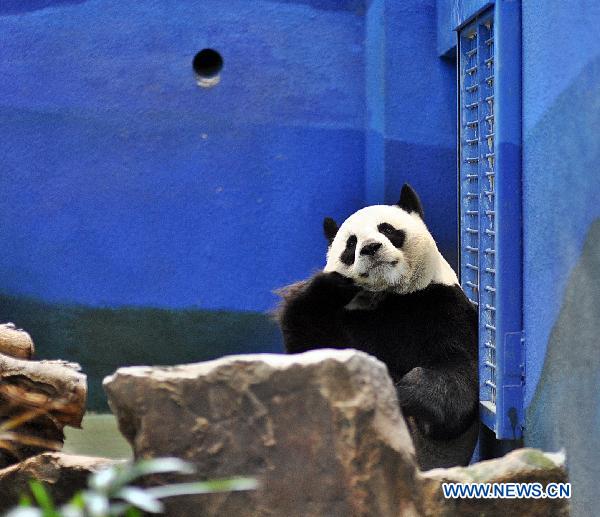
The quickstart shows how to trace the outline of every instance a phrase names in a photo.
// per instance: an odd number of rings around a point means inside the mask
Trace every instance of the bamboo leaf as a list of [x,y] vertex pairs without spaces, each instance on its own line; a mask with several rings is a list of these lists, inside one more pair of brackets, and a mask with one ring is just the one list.
[[33,496],[36,502],[42,510],[46,513],[50,513],[54,512],[54,505],[50,496],[44,485],[40,481],[36,480],[30,480],[29,485]]
[[160,499],[168,497],[187,495],[195,495],[222,492],[254,490],[258,487],[258,481],[253,478],[242,477],[235,478],[175,484],[149,488],[146,489],[147,492]]
[[83,509],[73,504],[68,504],[60,507],[60,517],[84,517]]
[[105,495],[89,490],[82,493],[86,504],[86,509],[89,514],[93,517],[104,517],[108,515],[109,509],[109,501]]
[[21,494],[19,498],[19,501],[18,506],[23,507],[31,507],[32,505],[32,501],[28,494]]
[[43,517],[43,511],[37,508],[25,507],[17,507],[4,515],[4,517]]
[[166,473],[171,472],[185,474],[191,474],[195,472],[195,467],[190,463],[175,457],[165,457],[138,461],[133,467],[133,472],[138,476],[142,476],[151,474]]
[[118,492],[115,496],[120,498],[128,502],[132,505],[150,513],[159,513],[163,511],[163,504],[152,494],[147,490],[136,487],[125,487]]
[[89,479],[89,487],[95,490],[105,492],[109,490],[111,486],[113,486],[119,477],[117,468],[112,466],[107,468],[102,469],[92,475]]

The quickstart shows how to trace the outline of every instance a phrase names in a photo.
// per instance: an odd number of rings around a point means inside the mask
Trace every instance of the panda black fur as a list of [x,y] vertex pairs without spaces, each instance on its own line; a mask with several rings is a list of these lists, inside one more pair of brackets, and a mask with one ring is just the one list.
[[325,219],[324,228],[329,244],[326,267],[310,279],[284,288],[281,292],[283,299],[278,315],[288,353],[299,353],[315,348],[354,348],[369,353],[385,363],[397,390],[399,402],[412,434],[421,468],[445,467],[469,462],[477,438],[478,415],[477,313],[459,286],[456,275],[440,253],[423,220],[423,212],[419,198],[409,185],[404,185],[397,206],[382,205],[367,207],[350,216],[340,227],[330,218]]

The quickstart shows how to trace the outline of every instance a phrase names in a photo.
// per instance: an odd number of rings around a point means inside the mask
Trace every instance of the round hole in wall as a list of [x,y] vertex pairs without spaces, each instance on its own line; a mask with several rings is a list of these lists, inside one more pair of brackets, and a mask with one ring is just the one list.
[[198,85],[204,87],[209,87],[218,84],[220,77],[219,75],[223,67],[223,59],[219,52],[209,48],[205,48],[197,53],[194,58],[192,64],[196,77]]

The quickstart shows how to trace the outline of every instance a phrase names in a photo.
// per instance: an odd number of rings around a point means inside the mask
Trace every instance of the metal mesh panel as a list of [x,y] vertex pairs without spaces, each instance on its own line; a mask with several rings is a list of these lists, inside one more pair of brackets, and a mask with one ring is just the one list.
[[520,438],[523,430],[523,398],[524,374],[522,320],[521,124],[520,87],[521,61],[520,24],[520,5],[515,2],[500,2],[481,14],[459,30],[458,49],[459,71],[459,118],[460,266],[461,282],[467,296],[477,305],[479,318],[479,352],[480,412],[482,421],[496,432],[498,438]]
[[480,338],[482,358],[480,372],[482,379],[482,400],[490,404],[490,409],[495,410],[496,398],[496,274],[495,173],[494,48],[493,20],[489,17],[471,24],[461,31],[460,79],[461,97],[460,103],[461,119],[460,143],[461,151],[460,165],[461,217],[461,278],[463,287],[467,295],[478,307],[480,319]]

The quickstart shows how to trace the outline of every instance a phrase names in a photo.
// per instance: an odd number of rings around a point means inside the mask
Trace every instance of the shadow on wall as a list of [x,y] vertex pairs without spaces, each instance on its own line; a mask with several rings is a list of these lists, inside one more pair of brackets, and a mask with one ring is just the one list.
[[582,254],[570,277],[560,313],[551,334],[541,377],[535,396],[527,412],[527,436],[528,444],[547,450],[566,448],[569,474],[573,487],[573,509],[576,515],[594,515],[600,505],[600,494],[596,488],[600,475],[600,392],[598,388],[600,384],[600,219],[596,219],[588,232]]
[[80,363],[88,378],[88,410],[108,411],[108,404],[101,384],[104,377],[112,373],[120,366],[135,365],[169,365],[203,361],[231,354],[254,352],[283,352],[280,330],[267,314],[252,312],[190,310],[173,310],[153,308],[90,308],[85,306],[49,304],[26,298],[0,295],[3,320],[12,322],[30,332],[36,346],[36,359],[62,359]]

